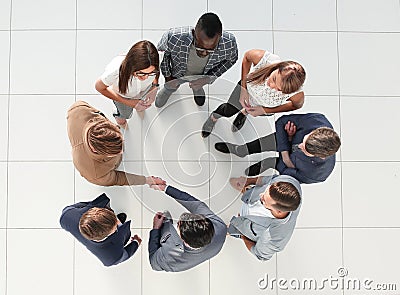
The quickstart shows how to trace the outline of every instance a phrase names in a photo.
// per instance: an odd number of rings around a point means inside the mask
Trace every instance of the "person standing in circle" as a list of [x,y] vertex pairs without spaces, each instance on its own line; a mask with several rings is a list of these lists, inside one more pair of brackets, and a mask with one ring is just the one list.
[[204,86],[212,83],[235,64],[238,58],[238,50],[236,40],[233,34],[223,31],[221,22],[218,16],[213,13],[209,12],[202,15],[198,21],[195,27],[182,27],[172,28],[163,35],[157,46],[160,52],[164,53],[161,65],[161,70],[166,82],[156,97],[155,106],[159,108],[163,107],[167,102],[172,94],[177,91],[181,84],[188,82],[193,93],[195,104],[202,107],[205,103],[205,95]]
[[91,183],[103,186],[120,186],[141,185],[164,184],[166,182],[157,177],[138,175],[118,170],[122,160],[124,139],[120,127],[115,124],[106,118],[104,114],[84,101],[77,101],[69,109],[67,115],[67,130],[72,149],[72,157],[74,166],[78,170],[82,177]]
[[227,103],[222,104],[212,113],[204,124],[202,130],[202,137],[205,138],[211,134],[217,120],[221,117],[229,117],[238,114],[233,123],[232,131],[236,132],[242,128],[246,120],[247,113],[253,116],[267,115],[271,115],[275,113],[291,111],[301,108],[304,102],[304,93],[302,90],[306,75],[304,68],[299,63],[292,61],[281,61],[278,56],[265,50],[253,49],[245,53],[242,63],[242,76],[230,96]]
[[107,66],[104,72],[95,84],[96,90],[106,97],[112,99],[117,109],[117,113],[114,116],[117,122],[121,127],[125,127],[127,123],[126,120],[130,118],[134,109],[139,112],[142,112],[151,106],[155,99],[158,88],[159,66],[159,56],[156,48],[150,41],[142,40],[133,45],[126,55],[120,55],[114,58]]

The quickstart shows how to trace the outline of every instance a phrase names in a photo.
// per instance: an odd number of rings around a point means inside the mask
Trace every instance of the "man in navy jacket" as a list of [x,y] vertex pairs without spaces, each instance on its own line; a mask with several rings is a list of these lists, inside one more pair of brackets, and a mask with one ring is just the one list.
[[307,114],[296,114],[281,116],[275,123],[276,133],[272,134],[242,145],[238,145],[220,142],[215,144],[215,148],[219,151],[225,153],[232,153],[240,157],[243,157],[249,154],[258,153],[266,151],[279,151],[279,158],[267,158],[251,166],[245,170],[245,174],[249,176],[255,176],[270,168],[275,168],[282,175],[289,175],[295,178],[301,183],[316,183],[325,181],[334,169],[335,163],[335,155],[341,144],[339,136],[333,129],[331,124],[324,115],[317,113],[311,113]]
[[130,225],[130,221],[125,222],[126,214],[122,213],[118,214],[118,218],[109,206],[110,200],[104,193],[91,202],[81,202],[64,208],[60,220],[61,227],[69,232],[102,262],[106,266],[110,266],[118,264],[130,258],[136,252],[142,240],[136,235],[131,238]]

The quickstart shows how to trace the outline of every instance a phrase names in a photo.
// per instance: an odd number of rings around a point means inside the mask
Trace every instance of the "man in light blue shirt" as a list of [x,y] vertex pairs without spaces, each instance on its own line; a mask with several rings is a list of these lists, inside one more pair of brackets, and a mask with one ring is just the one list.
[[255,178],[232,178],[231,183],[236,189],[245,190],[241,199],[243,203],[239,217],[232,217],[228,230],[228,232],[231,236],[242,238],[248,250],[260,260],[264,261],[271,259],[276,252],[282,251],[291,238],[300,209],[301,201],[301,190],[300,183],[293,177],[286,175],[274,175]]

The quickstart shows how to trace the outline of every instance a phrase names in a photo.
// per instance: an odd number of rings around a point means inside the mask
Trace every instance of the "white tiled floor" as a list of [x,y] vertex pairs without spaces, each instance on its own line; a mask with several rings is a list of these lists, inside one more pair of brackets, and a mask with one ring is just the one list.
[[[397,284],[397,294],[400,289],[399,270],[400,223],[397,214],[400,185],[398,114],[400,109],[399,71],[400,65],[400,2],[396,0],[252,0],[234,3],[228,0],[202,0],[189,2],[182,0],[159,1],[123,0],[114,3],[106,0],[1,0],[0,8],[0,295],[33,294],[37,295],[132,294],[302,294],[396,294],[392,291],[343,290],[339,288],[307,291],[270,287],[261,290],[258,285],[260,278],[295,279],[313,278],[321,285],[323,278],[339,278],[338,270],[341,266],[349,271],[345,279],[373,280],[373,287],[380,283]],[[245,248],[241,241],[228,237],[223,249],[217,257],[187,272],[176,274],[152,272],[148,260],[147,241],[154,211],[169,209],[175,219],[185,210],[166,196],[145,187],[104,188],[90,184],[73,169],[66,130],[66,109],[76,100],[85,100],[111,117],[114,104],[94,91],[94,83],[111,59],[144,37],[156,44],[164,31],[173,26],[193,25],[205,10],[219,13],[225,28],[235,35],[239,45],[239,61],[220,79],[209,87],[210,100],[202,107],[197,107],[192,100],[190,89],[184,84],[163,109],[150,108],[142,121],[135,113],[125,134],[126,148],[122,167],[132,173],[160,175],[172,184],[203,199],[227,222],[240,210],[240,195],[228,185],[228,177],[240,176],[248,165],[263,156],[256,155],[246,158],[219,154],[212,145],[221,139],[241,143],[266,134],[271,128],[268,118],[250,118],[240,134],[231,134],[230,128],[233,118],[219,120],[214,134],[204,141],[200,137],[200,127],[210,111],[227,99],[240,77],[240,60],[246,50],[256,47],[271,50],[285,59],[296,60],[303,64],[307,72],[305,106],[297,113],[320,112],[326,115],[341,135],[343,143],[334,172],[325,183],[303,186],[304,196],[303,205],[294,234],[286,249],[267,262],[258,262]],[[78,201],[92,199],[103,192],[109,195],[117,212],[126,211],[132,221],[132,232],[143,237],[143,244],[131,260],[116,267],[106,268],[59,227],[58,220],[63,207]]]

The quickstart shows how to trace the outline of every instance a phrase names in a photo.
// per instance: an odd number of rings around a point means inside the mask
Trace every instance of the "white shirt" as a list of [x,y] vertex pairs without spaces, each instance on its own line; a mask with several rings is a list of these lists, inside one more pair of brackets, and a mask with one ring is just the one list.
[[[294,95],[302,91],[301,87],[298,91],[289,94],[285,94],[280,91],[271,88],[267,85],[268,77],[265,82],[260,84],[247,83],[247,89],[250,97],[249,100],[251,106],[276,107],[286,103],[287,100]],[[258,69],[266,65],[277,63],[281,61],[278,56],[267,51],[265,53],[261,60],[252,68],[250,72],[253,72]]]
[[[142,81],[133,76],[131,76],[128,86],[126,94],[121,94],[118,87],[119,79],[119,70],[120,66],[126,55],[119,55],[112,60],[106,67],[105,71],[100,77],[103,83],[107,86],[111,86],[114,91],[123,97],[128,98],[134,98],[142,91],[146,90],[154,81],[155,77],[148,77],[146,80]],[[141,97],[137,97],[138,99]]]
[[266,209],[260,200],[256,202],[251,204],[245,203],[242,204],[240,215],[243,216],[251,215],[256,216],[266,217],[275,218],[272,214],[270,210]]

